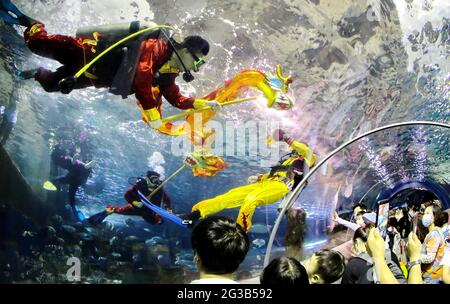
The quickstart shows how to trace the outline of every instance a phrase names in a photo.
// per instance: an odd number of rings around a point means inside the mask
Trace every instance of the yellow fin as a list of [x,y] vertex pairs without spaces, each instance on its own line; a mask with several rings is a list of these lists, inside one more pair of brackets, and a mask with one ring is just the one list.
[[44,181],[43,187],[45,190],[52,191],[56,191],[57,189],[55,185],[51,182],[50,181],[46,181],[45,183]]

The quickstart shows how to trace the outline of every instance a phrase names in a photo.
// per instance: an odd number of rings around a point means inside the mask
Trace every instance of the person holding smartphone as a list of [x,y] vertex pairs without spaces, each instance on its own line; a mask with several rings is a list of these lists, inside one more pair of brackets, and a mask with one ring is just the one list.
[[429,284],[438,284],[442,276],[442,271],[441,260],[443,259],[445,243],[445,239],[441,230],[442,229],[435,224],[435,219],[441,211],[441,207],[433,202],[428,202],[426,206],[422,220],[423,225],[428,228],[428,232],[423,243],[421,256],[420,260],[422,264],[422,268],[424,283]]
[[442,279],[445,284],[450,284],[450,238],[449,236],[446,240],[444,254],[444,256],[441,262],[440,266],[443,268],[442,273]]

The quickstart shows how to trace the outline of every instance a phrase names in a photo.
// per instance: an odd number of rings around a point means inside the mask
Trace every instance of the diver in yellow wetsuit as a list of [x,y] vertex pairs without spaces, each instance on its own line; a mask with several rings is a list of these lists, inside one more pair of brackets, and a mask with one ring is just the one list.
[[283,141],[290,145],[292,152],[280,160],[280,165],[273,167],[270,173],[249,177],[249,184],[231,190],[224,194],[199,202],[192,207],[191,213],[181,216],[186,220],[194,222],[201,217],[203,218],[226,209],[241,207],[236,221],[248,232],[252,224],[251,220],[256,207],[274,203],[280,200],[302,180],[304,171],[304,165],[310,168],[316,163],[316,156],[308,146],[287,136],[282,130],[276,130],[274,136],[275,140]]

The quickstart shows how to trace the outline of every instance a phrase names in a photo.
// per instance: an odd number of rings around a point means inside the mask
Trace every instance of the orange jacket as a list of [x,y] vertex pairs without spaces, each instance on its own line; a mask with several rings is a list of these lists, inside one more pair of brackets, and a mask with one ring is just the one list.
[[[136,70],[133,87],[136,97],[144,110],[156,108],[160,111],[163,96],[174,106],[181,109],[186,109],[193,108],[194,98],[186,97],[181,95],[178,87],[175,83],[175,79],[179,73],[162,74],[158,79],[154,81],[154,76],[165,62],[169,59],[169,48],[165,41],[161,39],[147,39],[141,43],[140,56]],[[94,46],[85,42],[93,39],[93,37],[82,37],[78,38],[62,35],[48,35],[44,25],[42,24],[35,24],[25,30],[24,37],[26,43],[32,52],[38,55],[56,60],[66,66],[71,68],[75,72],[80,69],[97,55],[93,50]],[[86,79],[86,86],[104,87],[109,86],[100,80],[90,80]]]
[[165,41],[161,39],[149,39],[142,42],[141,47],[141,53],[135,75],[133,87],[136,97],[144,110],[155,108],[160,110],[162,103],[162,96],[175,107],[182,109],[186,109],[193,108],[194,98],[181,95],[179,88],[175,83],[175,79],[179,74],[161,74],[157,81],[154,83],[154,77],[160,67],[168,60],[169,48]]

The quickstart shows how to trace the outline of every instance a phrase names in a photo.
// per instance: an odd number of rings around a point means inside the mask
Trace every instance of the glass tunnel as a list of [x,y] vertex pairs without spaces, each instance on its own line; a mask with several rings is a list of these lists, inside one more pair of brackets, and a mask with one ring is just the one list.
[[[276,128],[282,129],[292,138],[307,145],[317,156],[316,164],[305,173],[307,178],[280,200],[256,207],[248,235],[252,247],[236,273],[236,280],[256,279],[270,259],[288,254],[303,260],[319,249],[339,247],[353,236],[346,230],[332,228],[334,212],[345,218],[355,203],[362,202],[374,210],[379,202],[388,198],[399,206],[431,195],[440,200],[446,209],[450,208],[450,154],[450,80],[449,39],[450,2],[442,0],[279,0],[257,1],[182,0],[95,0],[76,1],[62,0],[12,0],[20,11],[44,24],[48,34],[75,35],[80,28],[109,24],[130,23],[137,20],[172,25],[176,42],[189,35],[199,35],[209,42],[209,51],[198,71],[193,71],[194,81],[184,82],[181,72],[176,81],[182,95],[205,98],[236,81],[229,99],[251,98],[240,103],[223,106],[207,124],[214,129],[212,151],[226,164],[210,176],[183,167],[186,154],[192,152],[188,136],[170,136],[152,129],[144,122],[134,94],[122,99],[105,88],[88,87],[65,94],[46,88],[23,72],[39,68],[54,72],[62,64],[38,54],[27,46],[23,26],[8,23],[4,16],[0,22],[0,240],[0,283],[66,283],[67,258],[78,257],[81,261],[81,283],[189,283],[198,276],[191,244],[191,231],[164,218],[161,224],[151,224],[142,217],[112,214],[95,228],[75,219],[68,200],[70,189],[63,187],[57,191],[43,189],[44,182],[65,174],[52,160],[52,151],[59,146],[68,155],[86,163],[95,160],[87,182],[75,192],[76,207],[87,217],[103,211],[109,205],[126,206],[125,194],[136,179],[151,169],[168,181],[164,186],[174,215],[189,213],[195,204],[247,184],[249,177],[270,172],[290,150],[287,144],[272,144],[268,138]],[[164,118],[181,113],[164,96],[161,111]],[[222,210],[218,214],[238,219],[237,207]],[[256,71],[255,78],[247,77],[246,71]],[[303,231],[304,239],[294,235]]]

